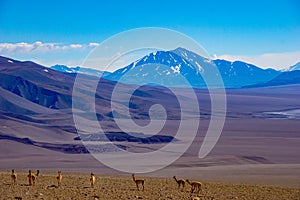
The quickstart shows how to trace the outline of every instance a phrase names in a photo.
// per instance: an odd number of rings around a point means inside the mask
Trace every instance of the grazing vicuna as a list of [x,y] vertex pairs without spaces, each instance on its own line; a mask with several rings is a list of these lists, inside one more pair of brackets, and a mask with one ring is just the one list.
[[190,182],[187,178],[186,182],[190,184],[192,186],[191,190],[191,194],[192,193],[197,191],[198,194],[201,190],[201,194],[202,192],[202,183],[198,181],[194,181]]
[[144,184],[145,180],[143,179],[135,179],[135,175],[133,173],[132,175],[134,183],[135,182],[137,189],[138,191],[139,189],[139,185],[138,187],[139,184],[142,185],[143,189],[144,192]]

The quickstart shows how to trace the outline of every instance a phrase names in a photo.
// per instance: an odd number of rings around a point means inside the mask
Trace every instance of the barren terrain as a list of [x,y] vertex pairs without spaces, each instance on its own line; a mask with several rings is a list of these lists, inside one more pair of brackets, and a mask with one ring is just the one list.
[[273,200],[281,199],[298,200],[300,197],[300,188],[267,186],[253,185],[216,183],[202,182],[203,186],[203,193],[190,193],[190,185],[187,184],[183,190],[177,188],[177,184],[173,178],[161,178],[143,177],[145,180],[145,191],[137,191],[136,187],[130,175],[113,176],[101,175],[96,175],[96,182],[94,188],[91,187],[89,181],[89,174],[71,173],[63,173],[62,185],[57,188],[56,177],[56,173],[52,172],[42,172],[38,178],[35,186],[28,186],[27,175],[25,171],[18,172],[17,185],[12,185],[9,173],[8,171],[2,171],[0,175],[1,179],[0,187],[1,199],[5,200],[12,199],[23,199],[21,200],[42,199],[102,199],[106,200],[113,199],[177,199],[192,199],[192,197],[200,197],[200,199],[235,199],[254,200],[252,199]]

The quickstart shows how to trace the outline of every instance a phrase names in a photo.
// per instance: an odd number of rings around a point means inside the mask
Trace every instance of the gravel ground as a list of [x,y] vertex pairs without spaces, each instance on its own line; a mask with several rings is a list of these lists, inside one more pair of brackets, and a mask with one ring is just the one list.
[[267,200],[285,199],[292,200],[300,200],[300,188],[277,187],[271,186],[246,185],[236,184],[211,183],[203,182],[203,193],[196,194],[190,192],[191,188],[187,183],[183,190],[177,188],[177,184],[173,178],[157,178],[143,177],[145,180],[145,191],[137,191],[135,184],[130,175],[126,176],[114,176],[100,175],[96,174],[96,182],[94,188],[90,187],[89,174],[71,173],[66,173],[62,172],[63,177],[61,186],[57,188],[56,173],[52,172],[41,172],[38,178],[35,186],[28,186],[27,173],[24,171],[17,172],[17,184],[12,184],[9,170],[0,172],[0,200],[19,199],[25,200],[40,199],[50,200],[57,199],[101,199],[105,200],[112,199],[151,199],[155,200],[162,199],[191,199],[198,196],[201,199],[237,199],[252,200],[256,199]]

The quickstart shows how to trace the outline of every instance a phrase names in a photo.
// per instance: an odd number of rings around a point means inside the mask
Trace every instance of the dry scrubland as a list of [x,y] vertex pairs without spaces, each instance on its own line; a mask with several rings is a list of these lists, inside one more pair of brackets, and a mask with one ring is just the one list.
[[21,199],[25,200],[38,199],[109,199],[152,199],[156,200],[161,199],[191,199],[198,196],[202,199],[247,199],[252,200],[257,199],[268,200],[266,199],[274,200],[279,199],[296,200],[300,200],[300,188],[288,188],[268,186],[258,186],[231,184],[209,183],[203,182],[203,194],[190,194],[190,185],[187,185],[183,191],[177,189],[177,184],[172,177],[168,178],[155,178],[145,177],[145,191],[137,191],[131,176],[116,176],[96,175],[96,183],[93,189],[89,182],[89,174],[69,173],[63,173],[63,178],[61,187],[57,188],[56,176],[55,172],[48,173],[42,172],[38,178],[35,186],[28,186],[27,172],[23,171],[18,173],[17,185],[12,185],[11,179],[9,171],[3,171],[0,175],[1,184],[0,191],[1,199],[5,200],[12,199]]

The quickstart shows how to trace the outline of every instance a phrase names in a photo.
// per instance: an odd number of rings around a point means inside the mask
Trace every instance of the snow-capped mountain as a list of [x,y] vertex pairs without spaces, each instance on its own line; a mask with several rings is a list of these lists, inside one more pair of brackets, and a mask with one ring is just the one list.
[[205,58],[195,53],[183,48],[178,48],[171,51],[158,51],[150,54],[136,61],[125,67],[120,69],[105,77],[110,80],[119,81],[126,83],[137,84],[160,84],[166,86],[187,86],[186,80],[194,87],[204,87],[208,81],[209,85],[215,87],[222,86],[218,81],[218,76],[221,76],[224,82],[224,87],[240,87],[254,84],[267,82],[277,76],[280,72],[270,69],[264,70],[253,65],[242,62],[241,61],[231,62],[224,60],[212,60],[208,58]]
[[111,73],[110,72],[102,71],[94,69],[89,68],[85,68],[77,66],[78,67],[70,67],[63,65],[56,65],[49,67],[54,70],[66,73],[80,73],[95,76],[99,77],[100,76],[104,77]]
[[[132,63],[126,67],[120,69],[107,76],[106,78],[111,80],[134,84],[159,84],[167,86],[186,86],[187,83],[184,82],[184,77],[194,86],[200,87],[205,85],[201,73],[203,70],[202,66],[199,64],[196,66],[191,63],[186,59],[179,54],[175,52],[171,51],[157,51],[150,54]],[[201,57],[197,57],[202,59],[202,63],[204,59]]]
[[[218,59],[217,60],[213,60],[201,56],[193,52],[183,48],[179,48],[169,51],[159,51],[151,53],[123,68],[117,70],[112,73],[88,68],[83,68],[77,67],[73,68],[62,65],[56,65],[51,67],[51,69],[67,73],[82,73],[99,77],[100,76],[113,81],[118,81],[129,84],[148,85],[157,85],[183,87],[190,85],[194,87],[204,87],[208,84],[214,87],[223,87],[219,80],[221,77],[226,88],[236,88],[248,86],[260,86],[277,83],[276,79],[283,72],[272,69],[262,69],[254,65],[239,61],[232,62]],[[300,62],[290,67],[287,71],[294,71],[300,69]],[[291,77],[292,83],[295,77]],[[279,84],[283,81],[279,81],[278,84]],[[271,81],[275,79],[274,83]],[[290,81],[284,81],[287,83]]]
[[284,70],[282,71],[291,71],[300,70],[300,62],[296,63],[296,64],[291,66]]

